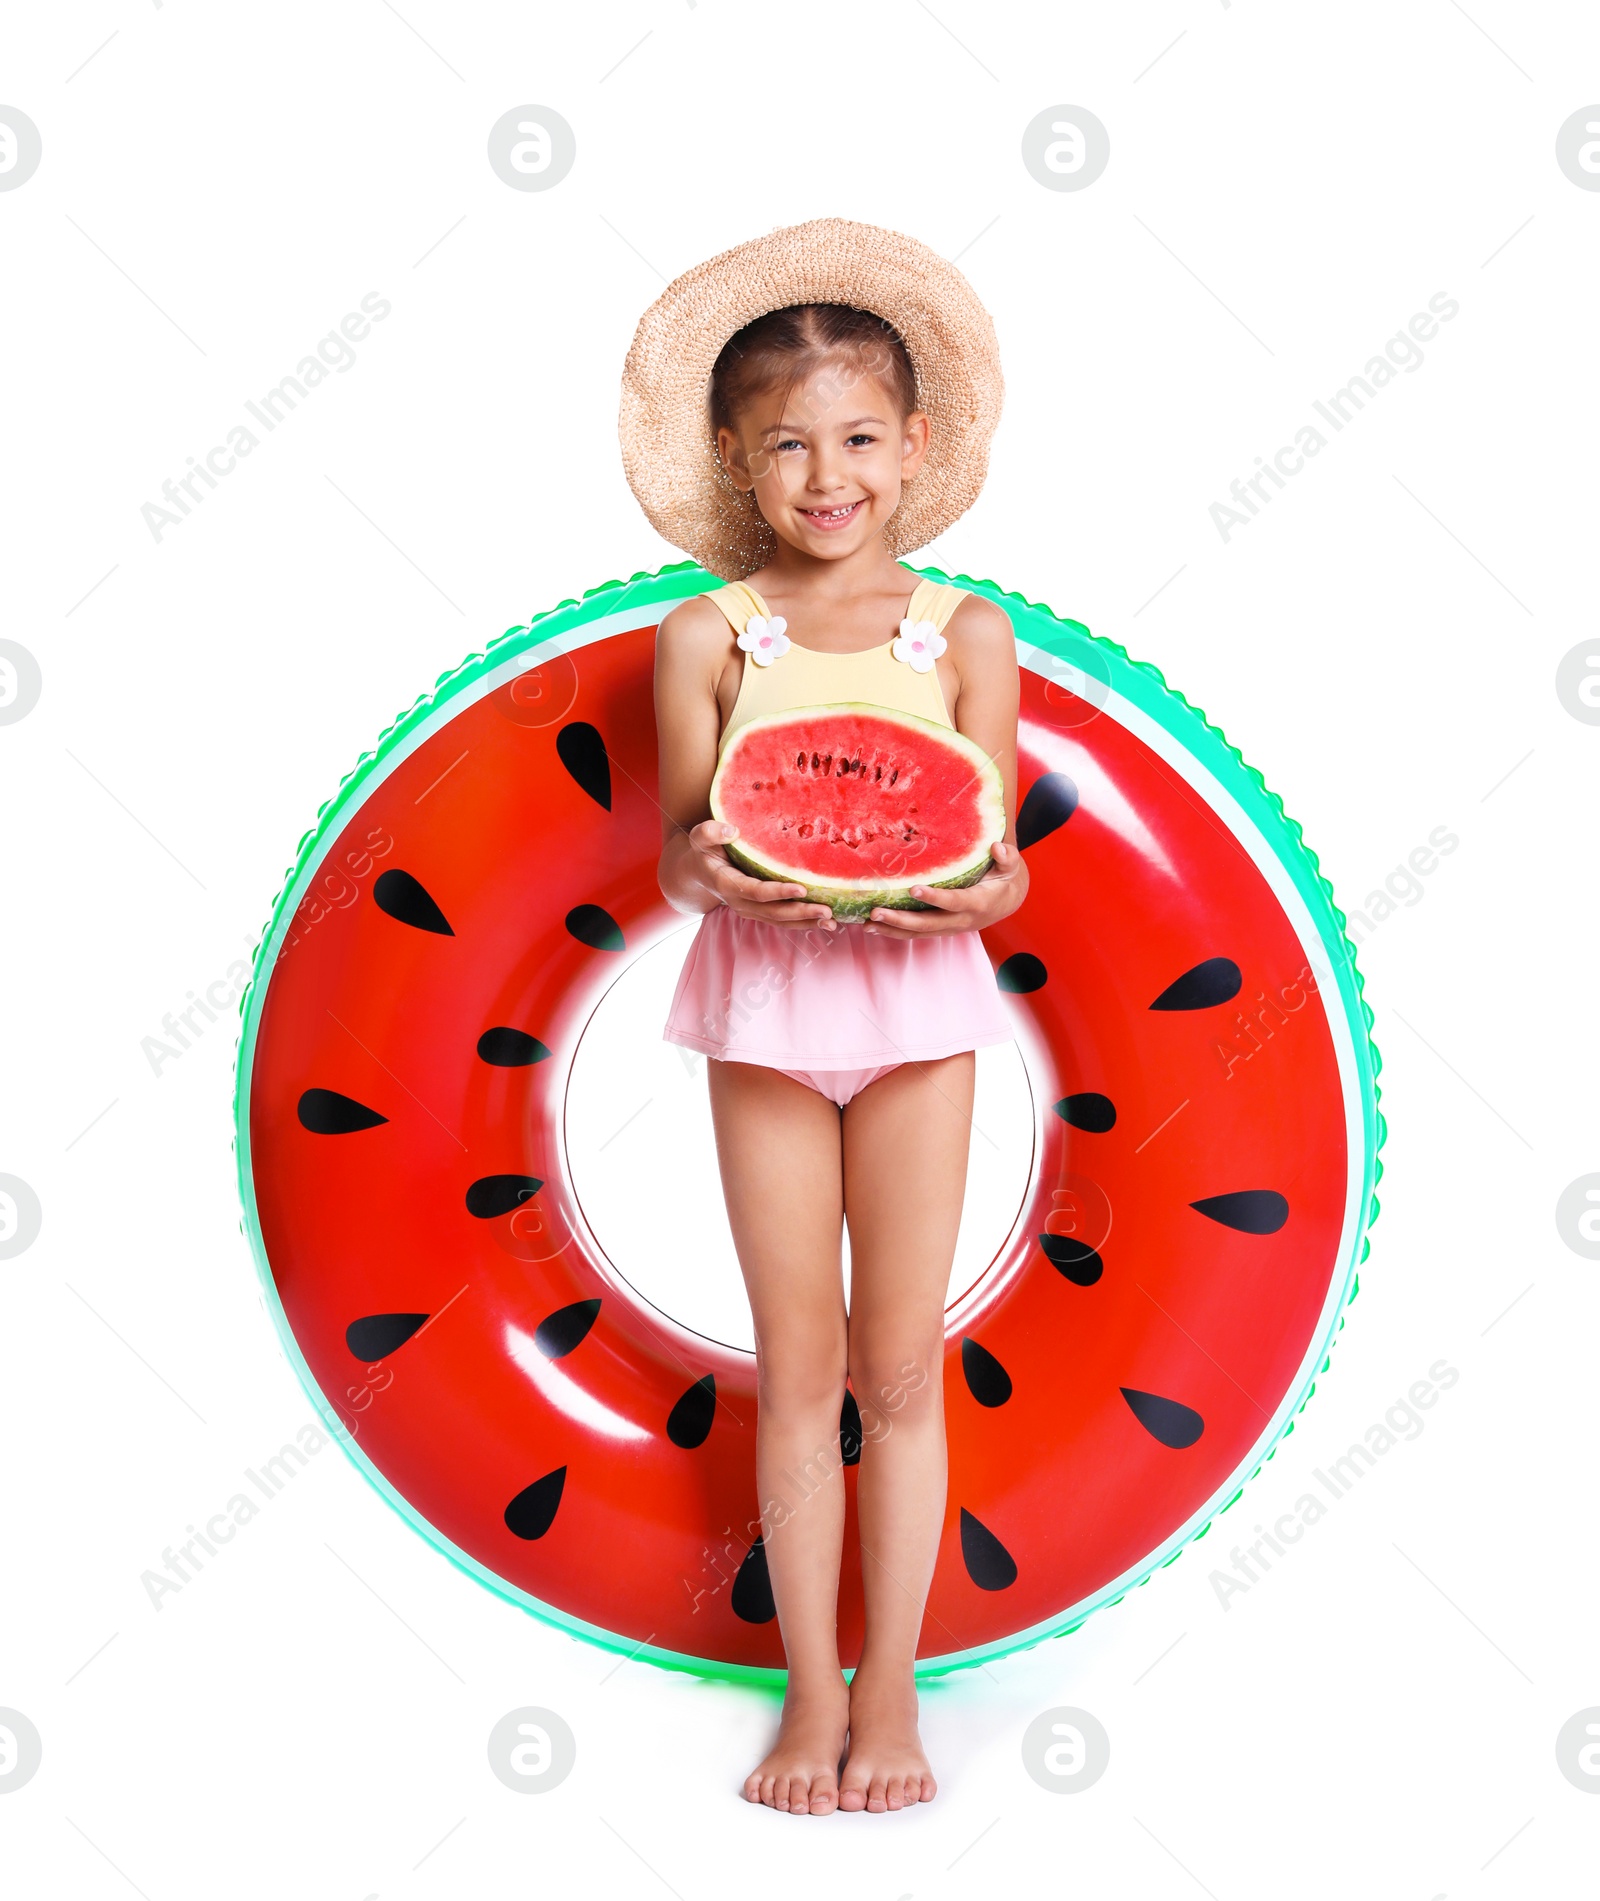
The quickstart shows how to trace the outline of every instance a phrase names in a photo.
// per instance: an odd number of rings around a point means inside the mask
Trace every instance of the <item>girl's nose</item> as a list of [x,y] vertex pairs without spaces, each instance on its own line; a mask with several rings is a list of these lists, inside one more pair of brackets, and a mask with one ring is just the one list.
[[836,490],[844,485],[845,477],[839,460],[831,450],[823,448],[815,451],[810,461],[807,477],[807,487],[814,491],[823,492]]

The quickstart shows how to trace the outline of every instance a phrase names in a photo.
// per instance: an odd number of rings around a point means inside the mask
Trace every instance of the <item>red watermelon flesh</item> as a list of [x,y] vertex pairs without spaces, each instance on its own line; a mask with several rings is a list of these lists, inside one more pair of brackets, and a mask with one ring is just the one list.
[[980,746],[957,731],[917,716],[863,703],[840,702],[762,715],[738,727],[724,749],[709,795],[712,815],[739,828],[727,851],[736,864],[755,876],[805,885],[807,899],[828,904],[837,918],[862,918],[875,908],[930,909],[910,894],[913,883],[952,889],[975,883],[990,868],[990,846],[1004,837],[1006,820],[1001,773]]

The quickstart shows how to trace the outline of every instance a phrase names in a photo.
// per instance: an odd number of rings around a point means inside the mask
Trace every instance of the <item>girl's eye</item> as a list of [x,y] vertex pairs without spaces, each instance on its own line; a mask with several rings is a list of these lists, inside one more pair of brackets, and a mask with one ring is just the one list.
[[776,451],[781,451],[793,448],[800,448],[804,446],[795,439],[790,438],[779,441],[774,446]]
[[869,444],[876,440],[868,433],[856,433],[847,439],[847,446],[855,444]]

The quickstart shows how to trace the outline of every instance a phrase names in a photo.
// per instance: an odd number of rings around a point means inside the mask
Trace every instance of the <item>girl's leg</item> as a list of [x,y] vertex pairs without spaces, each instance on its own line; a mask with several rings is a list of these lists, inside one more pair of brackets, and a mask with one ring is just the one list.
[[896,1809],[933,1798],[936,1785],[918,1736],[914,1660],[942,1527],[947,1490],[943,1396],[944,1309],[964,1198],[974,1087],[974,1054],[968,1051],[930,1063],[904,1063],[854,1097],[843,1113],[844,1191],[853,1262],[847,1364],[864,1425],[857,1491],[865,1619],[863,1650],[851,1683],[849,1756],[839,1795],[842,1809]]
[[848,1725],[848,1697],[837,1650],[837,1600],[845,1508],[839,1438],[847,1349],[841,1250],[843,1207],[840,1109],[830,1100],[773,1068],[715,1059],[708,1064],[711,1105],[728,1217],[751,1304],[758,1356],[757,1481],[766,1556],[787,1660],[788,1679],[778,1743],[745,1783],[745,1797],[793,1813],[829,1814],[838,1804],[838,1771]]

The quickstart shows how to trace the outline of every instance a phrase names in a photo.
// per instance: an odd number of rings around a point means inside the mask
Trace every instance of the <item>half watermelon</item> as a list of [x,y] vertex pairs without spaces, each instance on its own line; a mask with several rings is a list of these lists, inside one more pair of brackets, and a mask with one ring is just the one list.
[[912,714],[864,703],[838,702],[762,715],[741,725],[727,743],[710,788],[711,815],[737,827],[737,838],[725,846],[731,860],[752,876],[804,885],[808,901],[827,903],[837,919],[862,919],[876,907],[915,910],[934,908],[911,895],[912,884],[955,889],[978,881],[991,866],[991,847],[1005,836],[1006,816],[1000,770],[980,746],[960,732]]

